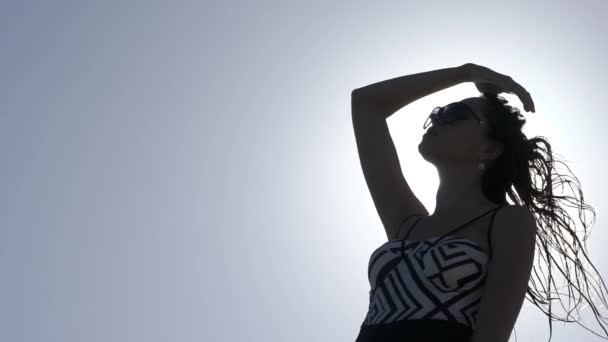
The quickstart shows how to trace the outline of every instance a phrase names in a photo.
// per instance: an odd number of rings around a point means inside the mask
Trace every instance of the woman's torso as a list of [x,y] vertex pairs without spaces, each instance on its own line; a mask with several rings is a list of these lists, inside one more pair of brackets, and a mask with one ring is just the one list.
[[380,342],[403,341],[408,338],[430,341],[441,340],[449,336],[451,341],[464,341],[469,338],[475,327],[476,316],[487,271],[487,263],[491,257],[491,248],[488,238],[495,214],[503,205],[486,210],[457,225],[426,217],[407,217],[400,228],[399,239],[385,242],[371,254],[368,266],[368,277],[370,282],[369,307],[356,342],[382,341]]

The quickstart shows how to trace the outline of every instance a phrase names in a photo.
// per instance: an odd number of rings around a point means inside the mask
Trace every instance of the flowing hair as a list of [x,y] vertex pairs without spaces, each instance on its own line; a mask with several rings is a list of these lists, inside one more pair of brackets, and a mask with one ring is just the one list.
[[[490,126],[488,137],[504,146],[502,154],[488,166],[482,178],[482,188],[487,198],[498,204],[507,204],[506,194],[515,204],[527,207],[533,214],[537,223],[537,233],[536,244],[543,248],[546,258],[539,252],[538,260],[542,255],[547,267],[539,268],[544,277],[543,268],[548,270],[547,289],[541,284],[548,296],[540,297],[536,288],[533,275],[530,280],[534,288],[528,286],[527,293],[530,297],[530,301],[548,315],[550,332],[549,341],[552,333],[552,318],[565,322],[576,322],[581,325],[577,320],[568,320],[570,310],[565,320],[551,314],[551,300],[559,299],[559,292],[551,292],[552,272],[552,260],[556,261],[546,246],[550,246],[558,250],[558,254],[564,262],[565,274],[563,268],[556,264],[557,269],[566,277],[570,294],[573,286],[590,305],[596,317],[598,312],[588,295],[582,294],[578,277],[580,273],[588,289],[588,280],[579,256],[579,250],[588,261],[586,250],[587,227],[583,210],[590,210],[595,222],[595,212],[593,208],[585,204],[579,181],[575,176],[571,178],[554,173],[555,162],[550,143],[543,137],[528,139],[521,130],[526,121],[521,114],[518,108],[508,105],[506,99],[500,95],[482,92],[480,97],[486,100],[489,109],[486,115]],[[578,215],[583,225],[585,233],[581,241],[570,223],[575,223],[566,212],[558,204],[558,200],[563,200],[564,204],[573,203],[578,210]],[[554,195],[555,183],[567,184],[581,197]],[[600,288],[599,294],[602,298],[602,306],[607,304]],[[548,314],[540,304],[544,305],[549,304]],[[538,268],[534,267],[534,274],[538,278]],[[599,274],[597,274],[605,290],[605,285]],[[571,237],[572,243],[567,240],[564,235]],[[537,187],[535,179],[540,179],[540,183]],[[558,293],[557,297],[551,297],[551,293]],[[575,275],[570,276],[572,266]],[[562,164],[570,171],[566,164],[558,160]],[[576,279],[576,285],[572,282],[571,278]],[[591,264],[592,268],[597,272],[596,268]],[[553,286],[557,289],[565,287]]]

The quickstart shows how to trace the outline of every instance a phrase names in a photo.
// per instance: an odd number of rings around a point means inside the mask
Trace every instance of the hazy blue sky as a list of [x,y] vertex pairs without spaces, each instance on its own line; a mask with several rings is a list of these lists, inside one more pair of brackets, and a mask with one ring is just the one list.
[[[361,172],[351,120],[350,92],[355,88],[393,77],[475,62],[512,77],[532,93],[537,113],[526,113],[525,135],[546,137],[580,180],[586,200],[599,214],[587,246],[595,266],[608,279],[608,260],[604,248],[608,235],[602,213],[608,188],[604,170],[606,113],[605,100],[608,21],[608,1],[372,1],[215,1],[3,1],[0,6],[1,78],[0,147],[2,151],[0,237],[0,340],[13,342],[190,341],[354,341],[368,308],[367,258],[387,239]],[[417,153],[424,120],[433,107],[479,94],[472,83],[465,83],[418,100],[388,119],[406,179],[429,210],[433,210],[438,179],[434,168]],[[515,326],[518,342],[549,340],[548,317],[527,301]],[[604,341],[575,323],[554,322],[552,341]],[[583,323],[601,336],[602,332],[590,310]],[[564,311],[556,300],[552,311],[564,318]],[[515,95],[504,96],[521,109]]]

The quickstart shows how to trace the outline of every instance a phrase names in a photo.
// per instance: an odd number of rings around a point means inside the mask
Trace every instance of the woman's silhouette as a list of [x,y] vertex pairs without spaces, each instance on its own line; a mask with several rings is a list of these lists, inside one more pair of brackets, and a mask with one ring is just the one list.
[[[549,143],[540,137],[529,139],[520,131],[525,121],[517,108],[508,105],[501,93],[517,94],[526,111],[536,112],[530,93],[511,78],[479,65],[468,63],[458,67],[442,69],[399,77],[356,89],[351,94],[352,119],[363,173],[388,238],[370,257],[368,268],[370,287],[368,312],[360,328],[357,342],[430,341],[507,342],[527,293],[531,294],[533,303],[551,304],[547,299],[540,299],[527,287],[532,274],[537,239],[548,254],[546,245],[568,245],[567,250],[576,252],[581,245],[573,229],[558,216],[568,216],[556,203],[556,199],[569,197],[553,196],[553,157]],[[399,160],[386,123],[387,118],[412,101],[463,82],[474,82],[481,95],[433,108],[422,128],[428,128],[418,147],[421,156],[436,167],[440,181],[432,216],[411,190],[401,171]],[[537,189],[533,181],[538,175],[548,183]],[[562,235],[562,229],[575,238],[573,246]],[[588,208],[580,192],[580,209]],[[583,266],[578,260],[572,267],[579,269]],[[551,259],[547,258],[551,280]],[[549,322],[551,330],[551,305],[549,305]],[[561,230],[554,229],[554,222],[561,226]],[[513,203],[507,203],[507,194]]]

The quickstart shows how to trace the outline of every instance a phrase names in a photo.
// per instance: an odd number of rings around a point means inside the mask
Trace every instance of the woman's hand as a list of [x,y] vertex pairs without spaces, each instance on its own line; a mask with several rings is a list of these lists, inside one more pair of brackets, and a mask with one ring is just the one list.
[[534,103],[529,92],[516,82],[509,76],[498,73],[488,68],[472,63],[467,63],[461,66],[466,72],[469,81],[474,82],[477,89],[481,92],[485,92],[495,94],[508,93],[517,95],[524,106],[524,110],[535,112]]

